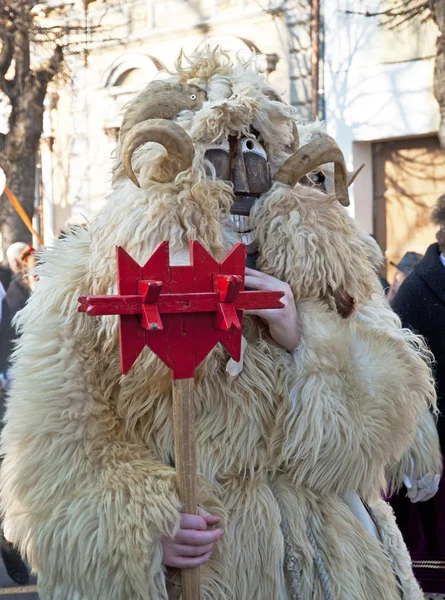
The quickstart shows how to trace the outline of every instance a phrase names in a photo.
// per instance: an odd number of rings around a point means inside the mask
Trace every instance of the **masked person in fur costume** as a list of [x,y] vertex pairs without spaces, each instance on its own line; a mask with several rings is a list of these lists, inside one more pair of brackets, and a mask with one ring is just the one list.
[[[341,152],[333,140],[314,129],[297,127],[295,110],[284,103],[252,65],[233,65],[222,53],[205,51],[169,81],[152,82],[129,106],[123,122],[113,191],[107,204],[85,230],[76,230],[47,251],[39,269],[40,283],[20,319],[23,332],[13,371],[13,382],[3,437],[2,501],[8,538],[16,542],[38,574],[41,600],[160,600],[180,596],[178,568],[200,565],[204,600],[400,600],[420,600],[421,592],[412,574],[409,557],[390,510],[380,498],[389,467],[395,468],[415,436],[417,423],[436,402],[426,351],[418,337],[403,328],[384,299],[369,255],[377,254],[373,241],[360,232],[341,204],[347,204],[347,173]],[[182,515],[175,482],[170,371],[147,348],[126,377],[120,375],[117,317],[88,317],[77,312],[79,295],[116,293],[115,247],[120,244],[141,264],[162,240],[170,240],[172,263],[187,264],[190,239],[197,239],[219,261],[237,241],[245,241],[258,270],[247,270],[246,285],[251,288],[285,290],[285,309],[247,316],[244,324],[245,348],[242,363],[234,363],[220,346],[198,368],[196,377],[197,445],[200,516]],[[334,162],[333,194],[321,189],[316,166]],[[429,471],[438,472],[439,451],[433,447]]]

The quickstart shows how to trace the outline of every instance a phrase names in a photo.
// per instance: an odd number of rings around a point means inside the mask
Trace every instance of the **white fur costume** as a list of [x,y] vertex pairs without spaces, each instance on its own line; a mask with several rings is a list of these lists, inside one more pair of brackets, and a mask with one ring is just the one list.
[[[292,354],[275,344],[259,319],[245,318],[244,334],[247,340],[243,370],[234,381],[226,373],[228,354],[218,346],[196,371],[198,470],[200,474],[200,505],[223,518],[226,533],[212,558],[201,569],[204,600],[286,600],[290,597],[283,567],[284,549],[281,521],[285,516],[291,542],[301,559],[301,592],[304,599],[324,600],[326,592],[316,562],[321,559],[334,600],[400,600],[397,573],[405,600],[420,600],[422,595],[412,575],[409,557],[388,506],[378,497],[385,484],[385,469],[395,465],[414,438],[417,420],[435,403],[434,389],[421,340],[402,328],[380,293],[369,255],[371,242],[361,234],[335,197],[298,185],[293,189],[277,182],[254,210],[260,269],[290,284],[304,325],[301,346]],[[233,197],[230,186],[209,176],[203,161],[204,148],[216,138],[248,131],[251,124],[262,135],[274,172],[291,153],[294,109],[273,99],[265,80],[248,68],[232,66],[212,53],[179,73],[181,80],[207,91],[207,100],[198,111],[185,110],[174,119],[192,136],[196,149],[193,166],[170,183],[154,183],[151,177],[166,154],[150,145],[140,148],[132,161],[142,187],[138,190],[117,165],[114,193],[87,230],[78,229],[45,253],[37,289],[20,317],[23,332],[14,369],[14,378],[3,437],[2,499],[7,535],[20,546],[38,574],[41,600],[165,600],[168,596],[159,537],[178,528],[180,506],[175,485],[170,372],[147,349],[126,377],[120,375],[117,317],[90,317],[77,313],[79,295],[115,293],[116,280],[115,245],[121,245],[141,264],[161,240],[169,239],[173,252],[179,252],[190,239],[197,239],[219,260],[235,241],[225,224]],[[379,538],[365,530],[343,498],[355,491],[372,506]],[[341,286],[355,299],[357,310],[346,320],[337,313],[331,292]],[[281,507],[271,489],[278,491]]]

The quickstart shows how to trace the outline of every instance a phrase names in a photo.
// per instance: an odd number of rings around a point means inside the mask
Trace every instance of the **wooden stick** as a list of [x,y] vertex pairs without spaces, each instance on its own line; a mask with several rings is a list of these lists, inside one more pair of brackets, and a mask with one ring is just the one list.
[[[194,378],[173,380],[173,415],[175,450],[175,460],[179,494],[184,512],[188,514],[197,514],[196,473],[195,409],[194,402]],[[181,570],[182,593],[181,600],[200,600],[200,571],[198,566],[197,568]]]
[[32,234],[36,237],[40,245],[42,246],[44,245],[43,240],[35,230],[30,219],[21,204],[17,198],[10,189],[6,186],[4,191],[8,199],[30,232]]

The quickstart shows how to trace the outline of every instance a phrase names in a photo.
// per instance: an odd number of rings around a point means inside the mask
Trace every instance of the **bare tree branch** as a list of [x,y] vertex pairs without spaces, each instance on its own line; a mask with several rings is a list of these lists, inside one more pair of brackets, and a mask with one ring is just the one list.
[[422,22],[432,17],[432,8],[437,0],[386,0],[383,5],[387,7],[377,11],[346,10],[346,14],[350,14],[361,15],[367,17],[380,17],[383,24],[393,28],[397,28],[408,22],[418,19]]
[[61,45],[56,45],[52,56],[46,65],[44,65],[37,70],[36,73],[37,80],[43,85],[47,86],[48,84],[60,70],[61,66],[63,62],[63,49]]
[[[124,41],[115,38],[113,28],[105,29],[94,14],[94,19],[83,18],[74,0],[62,0],[57,5],[49,0],[0,0],[0,89],[10,100],[9,132],[0,135],[0,163],[11,185],[31,218],[34,209],[36,182],[36,159],[43,127],[45,108],[45,98],[49,83],[63,71],[64,55],[85,49],[86,42],[104,44],[107,40]],[[0,216],[0,228],[4,247],[19,239],[27,239],[28,232],[24,231],[14,212],[5,209]],[[88,6],[88,0],[84,0],[84,8]],[[34,60],[40,64],[35,67]],[[49,58],[42,64],[44,57]]]
[[420,24],[430,21],[434,22],[439,30],[436,43],[436,50],[433,91],[439,107],[440,117],[440,122],[438,135],[441,147],[445,149],[445,0],[382,0],[383,8],[378,11],[358,11],[348,10],[346,14],[357,14],[367,17],[376,17],[380,19],[380,23],[390,29],[398,28],[410,22],[416,22]]
[[13,58],[14,48],[14,38],[13,34],[8,31],[0,31],[0,37],[2,44],[2,48],[0,52],[0,79],[4,78],[9,69]]

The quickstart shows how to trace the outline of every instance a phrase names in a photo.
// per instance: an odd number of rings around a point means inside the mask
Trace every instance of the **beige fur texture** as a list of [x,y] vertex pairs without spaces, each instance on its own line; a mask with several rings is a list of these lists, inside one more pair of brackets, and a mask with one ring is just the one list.
[[407,475],[412,481],[419,479],[428,474],[442,474],[443,464],[435,416],[429,411],[427,411],[419,417],[416,430],[416,434],[413,442],[398,462],[388,466],[387,473],[389,486],[392,492],[397,492],[402,488],[404,475]]
[[[243,334],[247,340],[243,370],[234,382],[226,376],[227,352],[218,346],[196,372],[197,454],[201,506],[222,518],[226,533],[209,562],[201,568],[203,600],[286,600],[290,598],[283,567],[284,548],[279,507],[272,491],[272,481],[280,495],[293,546],[302,558],[301,585],[304,599],[324,600],[321,582],[307,531],[312,530],[336,600],[401,600],[394,569],[398,573],[405,600],[422,599],[409,566],[409,557],[389,511],[378,499],[385,484],[385,469],[400,460],[414,438],[418,420],[435,402],[435,392],[422,340],[403,328],[378,290],[366,240],[335,198],[297,184],[295,190],[278,183],[260,201],[253,215],[260,249],[259,268],[291,284],[304,326],[301,344],[292,355],[274,343],[263,323],[253,317],[245,318]],[[142,189],[120,176],[107,204],[85,230],[77,229],[44,253],[37,288],[19,318],[22,335],[16,354],[2,443],[1,500],[7,537],[18,545],[38,574],[41,600],[166,600],[168,596],[159,536],[176,531],[181,511],[175,481],[170,372],[147,348],[126,377],[120,374],[117,317],[90,317],[77,312],[78,297],[85,294],[110,294],[116,291],[115,246],[122,245],[139,263],[145,261],[161,239],[170,240],[172,252],[180,252],[189,240],[197,239],[219,260],[235,241],[226,221],[233,198],[231,185],[213,179],[203,159],[204,145],[218,136],[246,132],[251,124],[261,132],[275,170],[289,154],[295,109],[271,99],[266,81],[249,66],[231,66],[226,57],[211,53],[197,59],[177,74],[180,82],[206,91],[207,99],[198,113],[188,110],[175,118],[194,138],[197,153],[192,167],[167,184],[154,183],[149,176],[164,151],[152,145],[143,146],[133,158]],[[350,489],[375,506],[382,539],[369,536],[341,498]],[[356,312],[347,320],[337,314],[331,292],[341,286],[356,300]]]

